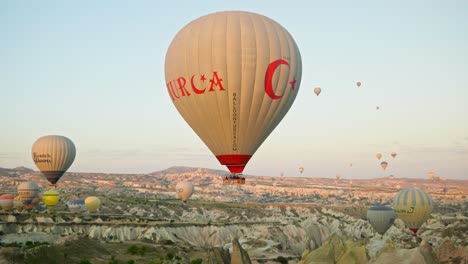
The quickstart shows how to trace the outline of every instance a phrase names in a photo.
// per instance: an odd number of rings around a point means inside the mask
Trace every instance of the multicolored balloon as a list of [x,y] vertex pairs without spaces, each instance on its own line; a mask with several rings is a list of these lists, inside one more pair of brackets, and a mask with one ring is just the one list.
[[5,211],[9,211],[13,208],[14,204],[14,196],[9,194],[4,194],[0,196],[0,204],[1,208]]
[[27,181],[19,184],[17,188],[17,191],[22,202],[25,207],[28,205],[33,203],[33,201],[39,193],[40,189],[37,183],[31,181]]
[[75,199],[67,202],[67,206],[70,211],[74,213],[77,213],[83,211],[85,207],[85,201],[81,199]]
[[180,114],[216,157],[222,165],[226,165],[232,174],[241,174],[249,160],[284,117],[292,105],[298,93],[301,79],[302,65],[299,49],[289,32],[278,23],[262,15],[241,11],[227,11],[206,15],[191,22],[179,31],[172,41],[166,54],[165,67],[165,75],[167,90],[170,98]]

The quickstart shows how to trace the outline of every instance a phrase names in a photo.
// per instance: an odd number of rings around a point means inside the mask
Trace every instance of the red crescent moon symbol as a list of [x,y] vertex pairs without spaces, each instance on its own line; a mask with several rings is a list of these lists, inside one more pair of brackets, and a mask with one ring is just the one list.
[[195,75],[194,74],[191,78],[191,86],[193,91],[197,94],[203,94],[205,92],[206,88],[202,90],[198,89],[197,88],[194,83],[194,79]]
[[274,73],[279,66],[283,64],[289,66],[288,62],[282,59],[279,59],[272,62],[271,62],[267,68],[265,76],[265,81],[264,85],[265,87],[265,91],[271,98],[275,100],[280,98],[283,96],[279,96],[274,93],[273,89],[272,80]]

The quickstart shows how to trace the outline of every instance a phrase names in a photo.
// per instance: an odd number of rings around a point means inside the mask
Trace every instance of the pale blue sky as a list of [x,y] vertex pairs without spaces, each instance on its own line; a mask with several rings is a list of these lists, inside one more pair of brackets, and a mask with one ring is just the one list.
[[[256,153],[245,170],[246,174],[277,175],[283,170],[287,175],[298,176],[297,168],[301,163],[305,168],[304,177],[334,177],[338,172],[345,178],[369,178],[393,173],[398,177],[424,177],[432,168],[438,176],[452,178],[467,178],[468,164],[468,1],[250,1],[173,1],[130,1],[1,1],[0,7],[0,167],[26,166],[35,168],[30,156],[31,145],[38,137],[48,134],[61,134],[73,140],[77,148],[77,157],[70,171],[115,172],[149,172],[176,165],[225,169],[179,115],[167,94],[164,77],[164,59],[167,48],[174,35],[191,20],[213,12],[228,10],[244,10],[263,14],[279,22],[294,36],[302,55],[303,77],[299,94],[289,113]],[[375,152],[382,152],[389,163],[388,173],[382,173]],[[317,98],[312,91],[315,86],[322,86],[322,94]],[[399,153],[393,162],[388,154],[394,150]],[[359,89],[354,85],[359,79],[363,84]]]

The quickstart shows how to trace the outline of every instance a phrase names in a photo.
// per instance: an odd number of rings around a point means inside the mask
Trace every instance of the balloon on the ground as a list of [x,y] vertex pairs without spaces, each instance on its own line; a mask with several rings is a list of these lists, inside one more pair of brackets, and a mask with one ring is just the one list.
[[262,15],[241,11],[227,11],[207,15],[190,22],[177,33],[167,50],[165,62],[165,75],[167,90],[170,98],[180,114],[216,157],[221,164],[227,166],[232,174],[241,174],[252,156],[280,122],[293,104],[300,87],[302,63],[299,50],[294,40],[287,30],[273,20]]
[[0,204],[1,208],[5,211],[9,211],[13,208],[14,204],[14,196],[9,194],[4,194],[0,196]]
[[408,228],[415,234],[418,230],[426,221],[429,218],[433,208],[433,202],[430,194],[423,190],[414,188],[400,190],[396,196],[393,202],[393,207],[398,218],[402,219]]
[[373,206],[368,209],[367,214],[367,218],[369,222],[375,230],[377,232],[382,235],[384,235],[387,230],[391,227],[395,219],[395,214],[394,210],[390,207],[382,205],[376,205],[378,206]]
[[59,180],[72,164],[75,158],[76,152],[75,146],[71,140],[63,136],[53,135],[48,135],[40,138],[32,145],[32,158],[37,167],[52,185],[55,186],[58,180]]
[[77,213],[83,211],[85,207],[85,201],[81,199],[74,199],[67,202],[67,206],[70,211],[74,213]]
[[176,194],[178,198],[185,202],[190,198],[194,191],[194,186],[191,182],[183,181],[178,183],[177,183],[175,188],[176,190]]
[[314,87],[314,93],[318,96],[321,92],[321,88],[320,87],[316,87],[315,89]]
[[90,196],[85,199],[85,205],[86,209],[90,212],[95,212],[100,208],[101,202],[99,198],[94,196]]
[[43,193],[42,198],[43,202],[47,207],[49,210],[53,210],[55,206],[56,206],[58,202],[60,197],[58,192],[55,190],[51,189]]

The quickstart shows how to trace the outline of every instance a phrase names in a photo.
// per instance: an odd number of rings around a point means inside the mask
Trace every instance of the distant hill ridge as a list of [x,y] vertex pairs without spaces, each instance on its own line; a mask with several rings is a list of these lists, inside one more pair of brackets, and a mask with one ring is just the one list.
[[23,175],[26,174],[36,172],[33,170],[23,166],[18,166],[20,167],[12,168],[14,169],[4,168],[0,167],[0,176],[7,177],[18,177]]

